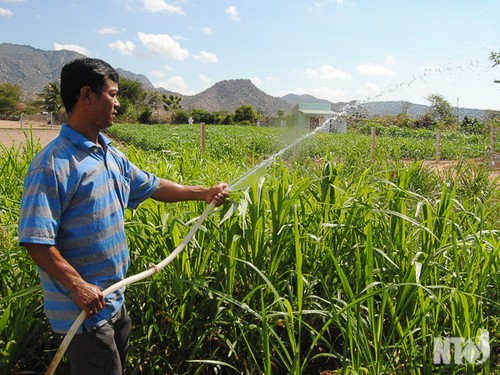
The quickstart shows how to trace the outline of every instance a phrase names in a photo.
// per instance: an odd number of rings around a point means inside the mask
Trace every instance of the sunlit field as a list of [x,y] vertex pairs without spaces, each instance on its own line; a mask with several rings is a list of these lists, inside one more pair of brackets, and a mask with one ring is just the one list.
[[[441,159],[456,160],[455,166],[436,171],[423,162],[435,157],[435,135],[425,131],[408,131],[397,134],[378,134],[375,154],[371,154],[369,132],[339,134],[319,133],[311,136],[242,181],[232,193],[230,201],[209,216],[186,249],[160,273],[127,288],[127,306],[133,322],[128,374],[500,374],[500,192],[498,179],[492,178],[488,167],[489,139],[485,136],[467,136],[457,132],[443,133]],[[39,145],[29,139],[26,146],[0,147],[0,369],[5,375],[23,370],[42,372],[47,368],[61,340],[52,333],[43,314],[42,293],[35,266],[17,240],[17,226],[23,178]],[[181,183],[210,185],[223,181],[231,183],[286,146],[298,135],[287,129],[228,126],[207,126],[206,151],[202,153],[198,126],[145,125],[114,125],[108,133],[135,164],[158,175]],[[136,211],[128,210],[126,226],[132,260],[129,276],[142,271],[164,259],[180,243],[207,204],[199,202],[168,204],[146,201]],[[451,363],[436,362],[436,343],[449,338],[463,338],[464,346],[450,348]],[[478,339],[486,332],[489,353]],[[458,364],[453,359],[456,351],[464,354]],[[68,369],[64,360],[58,370],[62,375]]]

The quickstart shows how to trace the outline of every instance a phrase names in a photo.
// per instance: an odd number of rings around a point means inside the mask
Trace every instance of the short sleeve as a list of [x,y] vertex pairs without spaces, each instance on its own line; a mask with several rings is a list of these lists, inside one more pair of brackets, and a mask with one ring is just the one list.
[[132,164],[133,165],[132,172],[130,176],[131,185],[130,186],[130,195],[128,203],[128,208],[137,208],[139,204],[148,198],[150,198],[158,188],[160,181],[158,177],[148,172],[141,170]]
[[59,197],[57,180],[55,174],[51,168],[35,168],[29,170],[25,178],[23,195],[21,202],[19,226],[19,243],[33,243],[55,245],[56,241],[55,239],[59,228],[61,213],[61,203]]

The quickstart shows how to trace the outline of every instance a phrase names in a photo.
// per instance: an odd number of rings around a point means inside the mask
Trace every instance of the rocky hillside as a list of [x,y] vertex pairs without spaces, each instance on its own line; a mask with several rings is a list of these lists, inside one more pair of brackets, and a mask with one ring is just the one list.
[[28,46],[24,46],[4,43],[0,44],[0,81],[19,85],[22,89],[28,93],[35,93],[40,92],[47,83],[59,80],[60,71],[62,66],[68,62],[83,55],[70,51],[45,51]]
[[[22,87],[25,98],[31,98],[37,93],[41,92],[44,86],[51,82],[58,81],[60,77],[60,72],[63,65],[77,58],[86,57],[76,52],[64,50],[58,51],[45,51],[29,46],[1,43],[0,46],[0,82],[13,83]],[[117,68],[119,74],[128,78],[141,82],[146,89],[151,90],[155,88],[145,76],[136,74]]]
[[253,106],[259,112],[270,117],[277,117],[279,110],[283,110],[285,113],[290,111],[292,105],[283,99],[271,96],[260,90],[249,79],[238,79],[236,80],[225,80],[217,83],[208,89],[196,95],[183,97],[182,104],[184,108],[202,108],[211,111],[227,110],[231,112],[242,105],[248,104]]

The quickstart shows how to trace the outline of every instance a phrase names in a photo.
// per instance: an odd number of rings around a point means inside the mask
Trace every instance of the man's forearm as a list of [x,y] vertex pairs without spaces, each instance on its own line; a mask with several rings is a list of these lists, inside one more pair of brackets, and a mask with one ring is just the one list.
[[191,200],[205,200],[206,193],[208,189],[200,186],[191,186],[181,185],[165,179],[161,179],[159,187],[157,191],[153,194],[152,198],[159,201],[166,202],[175,202]]
[[35,263],[45,272],[64,286],[70,293],[72,298],[79,307],[87,313],[87,316],[97,313],[105,304],[104,297],[101,290],[97,286],[87,283],[80,275],[62,256],[59,251],[55,246],[47,245],[25,243],[24,246]]
[[214,200],[216,205],[217,206],[221,204],[229,197],[228,184],[220,184],[210,187],[195,186],[181,185],[161,178],[159,187],[156,192],[152,196],[153,199],[164,202],[175,202],[193,200],[200,200],[210,204]]
[[50,276],[55,279],[70,291],[74,289],[80,281],[81,277],[77,271],[62,257],[59,251],[55,246],[36,244],[24,244],[24,246],[35,263]]

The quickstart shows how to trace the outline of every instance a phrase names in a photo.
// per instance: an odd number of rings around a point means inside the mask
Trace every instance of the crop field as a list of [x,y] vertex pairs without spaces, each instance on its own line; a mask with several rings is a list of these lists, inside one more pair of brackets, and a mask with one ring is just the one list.
[[[302,135],[286,129],[227,126],[207,126],[206,150],[202,153],[199,127],[184,125],[120,125],[115,125],[107,131],[135,164],[157,175],[180,183],[210,185],[222,181],[236,183],[229,202],[212,212],[185,250],[159,274],[128,287],[126,298],[133,324],[128,374],[500,374],[500,192],[498,179],[492,179],[486,164],[467,162],[489,157],[489,137],[442,133],[441,159],[457,160],[456,167],[436,173],[422,163],[435,157],[435,135],[426,131],[379,131],[375,156],[370,154],[370,136],[364,131],[342,134],[316,133],[275,157],[271,157]],[[61,340],[51,332],[43,313],[42,293],[35,265],[17,242],[17,226],[23,178],[39,145],[29,139],[25,146],[0,147],[0,373],[46,370]],[[207,204],[199,202],[164,204],[149,200],[135,210],[128,210],[126,228],[132,261],[129,275],[137,274],[162,260],[179,245]],[[61,375],[67,370],[65,361],[58,367]],[[447,349],[452,359],[446,362]]]

